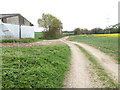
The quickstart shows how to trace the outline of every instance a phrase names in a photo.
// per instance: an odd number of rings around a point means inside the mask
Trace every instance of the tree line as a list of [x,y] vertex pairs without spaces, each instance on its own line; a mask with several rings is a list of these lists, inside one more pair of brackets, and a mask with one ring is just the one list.
[[86,29],[75,28],[74,30],[73,30],[75,35],[84,34],[109,34],[116,33],[120,33],[120,22],[119,24],[113,25],[110,26],[104,29],[100,28],[94,28],[90,30]]
[[[56,17],[50,14],[44,14],[43,12],[42,17],[43,18],[38,19],[38,24],[39,26],[44,28],[43,35],[44,38],[51,37],[61,37],[62,36],[62,32],[63,26],[62,22]],[[100,28],[94,28],[90,30],[86,29],[76,28],[72,31],[64,31],[63,33],[72,33],[73,34],[74,32],[75,35],[84,34],[107,34],[116,33],[120,33],[120,22],[119,24],[113,25],[110,26],[104,29]]]

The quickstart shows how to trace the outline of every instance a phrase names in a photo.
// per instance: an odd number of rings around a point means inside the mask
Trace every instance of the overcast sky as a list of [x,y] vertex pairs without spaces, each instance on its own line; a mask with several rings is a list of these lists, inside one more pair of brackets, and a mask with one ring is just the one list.
[[118,1],[120,1],[120,0],[0,0],[0,14],[18,13],[19,13],[22,15],[30,21],[35,25],[34,27],[35,31],[40,31],[43,29],[38,28],[38,26],[37,22],[38,18],[41,18],[43,12],[44,13],[49,13],[56,17],[60,19],[63,24],[63,30],[69,30],[69,31],[74,29],[78,27],[80,28],[84,28],[91,29],[97,27],[105,28],[105,27],[109,25],[113,25],[118,23]]

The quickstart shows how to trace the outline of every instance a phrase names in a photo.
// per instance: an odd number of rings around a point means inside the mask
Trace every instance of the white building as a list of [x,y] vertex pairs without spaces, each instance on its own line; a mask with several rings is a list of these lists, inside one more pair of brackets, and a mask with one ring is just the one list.
[[34,33],[33,24],[21,15],[19,14],[0,14],[0,39],[13,39],[28,38],[34,38]]

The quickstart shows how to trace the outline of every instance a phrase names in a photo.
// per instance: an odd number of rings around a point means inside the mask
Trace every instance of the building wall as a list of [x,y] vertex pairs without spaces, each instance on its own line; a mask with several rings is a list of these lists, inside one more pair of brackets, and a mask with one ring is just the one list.
[[24,38],[34,38],[34,30],[32,26],[23,26],[22,24],[21,29],[21,37]]
[[[0,24],[0,39],[19,39],[19,31],[20,25],[9,24],[3,23],[4,24]],[[33,27],[29,26],[23,26],[22,24],[21,29],[21,37],[24,38],[34,38],[34,31]]]
[[30,22],[25,19],[24,17],[20,16],[19,17],[19,21],[20,25],[23,25],[30,26]]
[[11,24],[15,24],[19,25],[19,16],[13,16],[15,17],[11,17],[7,18],[7,23]]
[[19,39],[19,25],[8,24],[2,23],[4,24],[0,24],[0,39]]
[[1,18],[0,20],[0,24],[2,24]]
[[19,17],[19,21],[20,25],[24,25],[24,18],[20,16]]
[[25,19],[21,16],[17,16],[13,17],[5,18],[3,20],[3,23],[1,19],[0,20],[0,39],[19,39],[20,35],[19,37],[19,31],[21,27],[21,38],[34,38],[34,30],[32,26],[28,26],[30,25],[30,22]]

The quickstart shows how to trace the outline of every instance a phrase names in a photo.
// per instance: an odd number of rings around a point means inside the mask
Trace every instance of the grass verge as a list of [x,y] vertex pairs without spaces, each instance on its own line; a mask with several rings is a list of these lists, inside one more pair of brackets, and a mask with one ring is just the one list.
[[0,40],[0,43],[28,43],[35,42],[41,40],[38,38],[42,37],[42,33],[38,32],[35,32],[35,38],[28,38],[16,39],[10,39]]
[[35,32],[35,38],[29,38],[15,39],[6,39],[0,40],[0,43],[29,43],[36,42],[42,40],[52,40],[62,38],[64,36],[58,37],[51,37],[45,38],[43,37],[43,33],[39,32]]
[[93,56],[83,48],[76,44],[74,44],[78,47],[79,47],[80,50],[85,54],[88,59],[92,64],[92,65],[96,72],[99,77],[99,79],[103,84],[105,88],[118,88],[117,84],[114,82],[115,81],[111,79],[104,70],[104,69],[97,61],[94,57],[95,56]]
[[48,46],[26,47],[27,48],[21,47],[11,47],[3,48],[2,51],[2,58],[3,62],[2,69],[2,87],[5,88],[61,88],[63,85],[64,78],[65,74],[68,69],[69,63],[70,50],[68,46],[64,45],[50,45],[52,46]]

